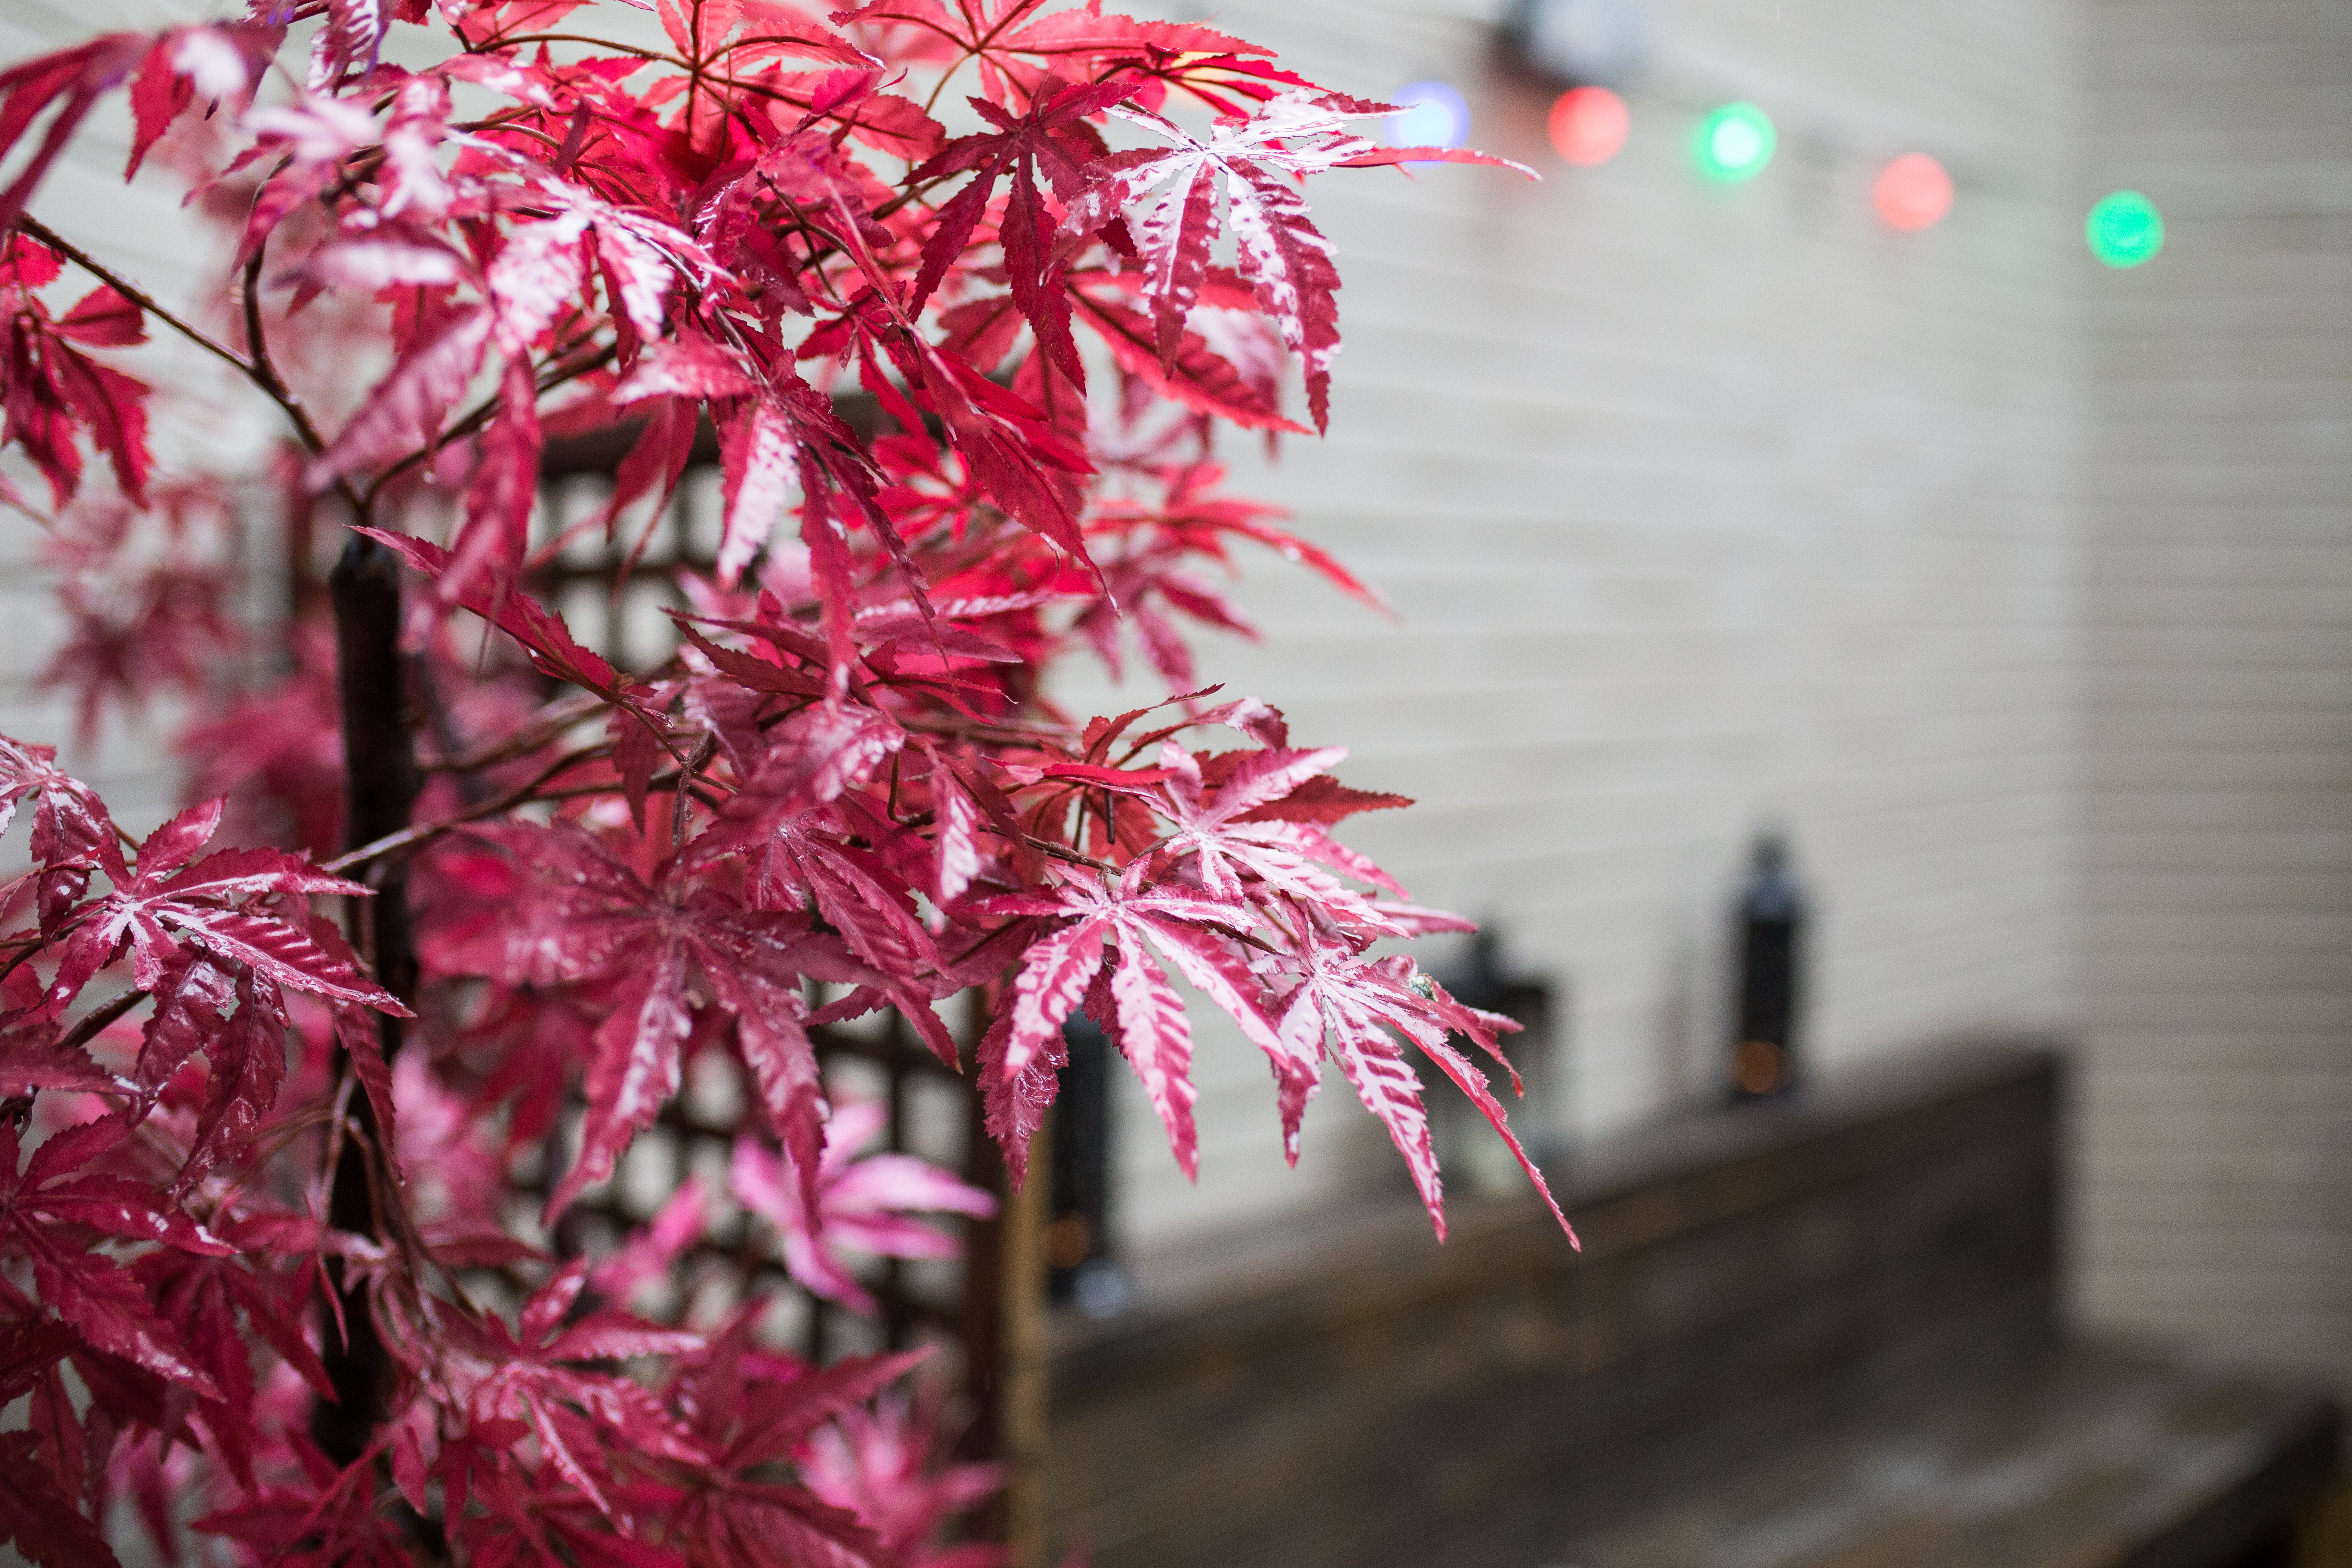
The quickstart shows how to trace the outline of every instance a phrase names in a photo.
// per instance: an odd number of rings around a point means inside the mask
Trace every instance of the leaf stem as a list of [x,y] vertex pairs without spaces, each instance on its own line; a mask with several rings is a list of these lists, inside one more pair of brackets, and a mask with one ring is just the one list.
[[[1024,833],[1019,837],[1030,847],[1055,858],[1072,864],[1087,867],[1107,875],[1116,875],[1118,868],[1048,839]],[[982,824],[992,831],[999,831],[992,825]]]
[[518,47],[523,44],[562,42],[583,44],[611,50],[635,58],[648,64],[659,63],[672,65],[684,71],[691,68],[688,62],[677,56],[604,38],[562,33],[540,33],[522,35],[500,41],[499,47]]
[[59,1049],[79,1049],[150,995],[146,989],[135,989],[121,994],[87,1015],[58,1041]]

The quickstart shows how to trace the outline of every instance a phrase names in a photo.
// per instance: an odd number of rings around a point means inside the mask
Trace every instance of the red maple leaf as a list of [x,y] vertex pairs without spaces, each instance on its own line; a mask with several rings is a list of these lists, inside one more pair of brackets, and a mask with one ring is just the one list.
[[694,1476],[666,1520],[665,1534],[695,1563],[743,1564],[748,1568],[879,1568],[895,1558],[855,1513],[822,1500],[808,1489],[771,1479],[772,1467],[790,1460],[815,1430],[897,1382],[926,1358],[929,1351],[846,1358],[821,1370],[755,1349],[750,1341],[756,1313],[740,1314],[695,1355],[678,1358],[667,1393],[669,1403],[712,1455],[711,1466]]
[[960,138],[908,177],[919,184],[973,170],[977,175],[940,209],[938,223],[927,240],[908,310],[917,311],[963,255],[1001,178],[1010,175],[1010,195],[998,227],[1013,300],[1036,335],[1041,350],[1082,390],[1086,377],[1071,333],[1066,264],[1055,247],[1057,218],[1046,210],[1038,175],[1066,203],[1087,188],[1087,168],[1108,150],[1087,121],[1131,95],[1133,86],[1118,82],[1068,85],[1048,77],[1027,111],[1017,118],[982,98],[969,100],[996,132]]
[[1009,104],[1016,92],[1033,96],[1049,72],[1071,79],[1088,68],[1104,77],[1117,69],[1187,56],[1264,55],[1271,52],[1200,25],[1101,15],[1099,0],[1042,16],[1034,16],[1045,0],[873,0],[867,5],[834,13],[835,23],[910,26],[936,38],[931,55],[950,59],[966,56],[978,61],[983,92],[997,105]]
[[496,1315],[446,1312],[436,1314],[433,1361],[425,1379],[430,1400],[477,1430],[499,1424],[517,1426],[534,1436],[557,1469],[603,1511],[611,1512],[591,1466],[602,1446],[619,1443],[630,1453],[699,1465],[709,1458],[704,1446],[641,1384],[594,1364],[689,1351],[701,1344],[700,1335],[659,1327],[619,1312],[576,1312],[587,1282],[589,1262],[583,1258],[566,1266],[524,1302],[512,1330]]
[[28,796],[37,797],[37,816],[30,853],[45,866],[90,860],[100,841],[111,837],[110,819],[92,791],[55,765],[56,747],[26,743],[0,735],[0,834],[12,823],[17,804]]
[[55,936],[68,910],[81,897],[100,859],[102,845],[112,845],[115,831],[109,813],[94,793],[54,765],[54,747],[31,745],[0,736],[0,833],[12,821],[16,805],[29,794],[37,799],[29,848],[40,868],[37,880],[37,909],[43,936]]
[[[83,1048],[65,1043],[61,1026],[41,1014],[0,1025],[0,1097],[24,1097],[46,1090],[119,1093],[123,1085],[97,1064]],[[31,971],[20,968],[16,973],[32,981]]]
[[1066,76],[1076,75],[1070,67],[1101,67],[1182,56],[1269,56],[1273,51],[1201,25],[1102,14],[1101,0],[1087,0],[1086,4],[1041,16],[992,44],[1002,55],[1031,57]]
[[285,1076],[288,1018],[279,988],[249,969],[220,965],[201,952],[184,952],[169,963],[154,990],[154,1008],[145,1026],[134,1076],[144,1103],[150,1103],[190,1056],[201,1050],[209,1062],[208,1089],[175,1189],[184,1193],[218,1163],[241,1149],[276,1102]]
[[242,1543],[270,1563],[291,1568],[414,1568],[409,1532],[394,1516],[377,1483],[378,1460],[373,1453],[347,1468],[339,1468],[297,1431],[286,1436],[302,1472],[297,1484],[263,1485],[238,1504],[195,1520],[193,1529]]
[[143,34],[114,33],[0,70],[0,161],[5,161],[29,128],[55,105],[56,110],[41,142],[0,198],[0,233],[11,233],[27,198],[99,98],[125,82],[154,47],[154,39]]
[[[14,1540],[21,1555],[45,1568],[72,1568],[116,1563],[100,1531],[81,1511],[87,1485],[85,1434],[75,1418],[56,1368],[77,1345],[76,1335],[54,1319],[14,1317],[0,1325],[0,1402],[12,1403],[30,1392],[29,1430],[0,1437],[0,1541]],[[36,1451],[44,1445],[50,1450],[45,1457]]]
[[278,39],[272,28],[249,23],[207,24],[173,29],[159,35],[131,84],[129,94],[133,121],[133,133],[124,174],[126,181],[136,174],[149,152],[174,121],[200,100],[209,114],[224,104],[240,105],[249,100],[252,87],[265,73]]
[[232,966],[247,968],[270,984],[403,1016],[410,1016],[404,1005],[299,928],[247,910],[253,900],[320,894],[366,895],[367,888],[321,872],[304,858],[269,849],[225,850],[190,863],[219,826],[225,802],[217,798],[185,810],[155,830],[138,848],[134,873],[110,832],[95,846],[96,861],[112,883],[110,890],[79,905],[62,918],[74,928],[59,956],[58,974],[47,994],[52,1011],[62,1011],[99,970],[128,952],[137,986],[154,991],[190,946]]
[[1225,419],[1244,428],[1307,433],[1306,427],[1282,415],[1278,404],[1230,361],[1213,350],[1198,331],[1187,325],[1165,353],[1153,321],[1141,316],[1103,289],[1089,289],[1082,286],[1073,289],[1072,301],[1125,372],[1141,378],[1156,391],[1201,414]]
[[158,1317],[134,1275],[93,1248],[101,1237],[163,1245],[220,1257],[234,1250],[169,1205],[156,1188],[127,1177],[79,1173],[84,1164],[118,1145],[131,1129],[128,1115],[118,1113],[58,1132],[35,1150],[19,1172],[20,1145],[14,1128],[0,1120],[0,1251],[29,1262],[38,1298],[92,1347],[189,1388],[203,1397],[219,1399],[223,1394],[207,1373],[194,1363],[168,1324]]
[[838,1248],[896,1258],[956,1257],[957,1238],[910,1216],[925,1213],[953,1213],[985,1219],[996,1213],[995,1199],[926,1162],[901,1153],[860,1153],[882,1133],[889,1113],[871,1101],[837,1106],[828,1122],[813,1211],[781,1161],[755,1140],[739,1137],[730,1165],[730,1184],[740,1203],[778,1227],[789,1273],[817,1295],[870,1314],[876,1304],[838,1255]]
[[[1083,563],[1087,557],[1076,518],[1076,478],[1094,470],[1087,455],[1051,423],[1036,405],[983,375],[954,351],[915,331],[903,313],[886,307],[880,288],[862,291],[847,310],[810,334],[799,351],[804,358],[825,353],[857,353],[862,384],[904,427],[920,428],[932,418],[943,426],[977,492],[1024,526]],[[888,360],[896,378],[884,374],[875,351]]]
[[748,395],[733,401],[740,409],[719,432],[724,521],[719,562],[722,582],[730,584],[767,540],[777,520],[787,512],[790,492],[796,484],[801,495],[802,534],[820,589],[826,635],[840,686],[855,645],[850,629],[856,596],[845,525],[863,520],[875,538],[892,548],[909,591],[920,596],[922,580],[877,504],[879,474],[830,403],[786,365],[779,365]]
[[1465,162],[1518,167],[1487,155],[1456,150],[1385,148],[1343,130],[1348,121],[1384,111],[1383,108],[1301,88],[1274,99],[1245,122],[1220,121],[1203,141],[1152,111],[1123,105],[1110,111],[1159,132],[1172,147],[1117,153],[1098,163],[1091,189],[1071,205],[1064,225],[1069,233],[1094,233],[1124,216],[1142,258],[1145,293],[1153,305],[1163,363],[1172,363],[1189,313],[1208,275],[1213,247],[1228,224],[1235,240],[1239,274],[1254,287],[1260,307],[1304,363],[1311,417],[1318,431],[1327,426],[1329,367],[1339,348],[1335,295],[1339,283],[1330,243],[1312,223],[1297,177],[1330,168],[1414,160]]
[[[41,472],[59,507],[76,494],[83,469],[76,435],[85,436],[111,459],[117,488],[134,501],[142,501],[151,462],[147,447],[145,384],[82,353],[72,345],[121,346],[143,341],[139,311],[110,287],[100,286],[58,321],[29,290],[56,278],[59,264],[46,248],[13,231],[0,246],[0,445],[16,445]],[[0,101],[0,150],[8,140],[8,106]],[[12,212],[12,195],[0,195],[0,212]]]
[[511,864],[510,883],[481,889],[474,921],[445,924],[424,942],[424,956],[445,972],[481,974],[512,984],[596,984],[607,1006],[587,1075],[587,1114],[577,1160],[547,1203],[550,1215],[562,1212],[583,1185],[609,1175],[619,1155],[680,1087],[684,1044],[693,1026],[692,988],[700,988],[736,1022],[736,1046],[760,1088],[763,1105],[805,1182],[813,1182],[823,1148],[824,1100],[814,1047],[807,1037],[801,979],[814,959],[800,941],[805,926],[788,916],[750,910],[714,889],[693,886],[675,862],[650,886],[605,846],[578,827],[507,823],[469,829],[468,837],[499,847]]
[[[793,912],[814,908],[866,969],[831,972],[825,977],[856,984],[896,1004],[945,1062],[955,1061],[956,1048],[930,1007],[936,994],[925,981],[942,967],[934,942],[917,909],[909,883],[881,848],[907,837],[901,827],[876,811],[854,790],[904,745],[905,734],[887,715],[862,704],[822,702],[806,706],[775,726],[742,788],[722,808],[719,826],[698,841],[690,853],[698,866],[738,855],[744,857],[746,899],[759,909]],[[831,1019],[854,1017],[874,1002],[827,1009]]]
[[25,1559],[41,1568],[119,1568],[118,1561],[101,1531],[84,1514],[50,1469],[36,1456],[43,1439],[36,1431],[0,1433],[0,1540],[11,1542]]
[[229,604],[236,586],[225,562],[227,537],[236,524],[220,489],[202,481],[156,486],[143,512],[118,497],[82,502],[55,520],[47,554],[64,570],[56,593],[72,629],[36,679],[40,688],[70,689],[76,698],[77,734],[87,747],[108,704],[140,712],[148,700],[165,690],[194,698],[208,694],[222,668],[243,654],[247,638]]
[[236,1253],[224,1258],[168,1247],[156,1249],[135,1262],[131,1270],[192,1361],[208,1375],[222,1397],[202,1402],[205,1429],[240,1486],[254,1485],[255,1379],[246,1332],[256,1334],[313,1390],[331,1398],[333,1391],[322,1365],[303,1334],[304,1306],[313,1289],[310,1261],[307,1257],[291,1268],[272,1269],[270,1256],[312,1227],[306,1216],[260,1212],[215,1221],[216,1233]]

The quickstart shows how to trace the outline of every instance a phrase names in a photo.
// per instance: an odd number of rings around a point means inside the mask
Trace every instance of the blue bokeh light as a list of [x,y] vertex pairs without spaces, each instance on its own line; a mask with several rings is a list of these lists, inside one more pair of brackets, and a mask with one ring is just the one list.
[[1471,110],[1462,94],[1446,82],[1433,80],[1412,82],[1391,96],[1391,100],[1404,111],[1387,117],[1382,129],[1389,146],[1458,148],[1467,141]]

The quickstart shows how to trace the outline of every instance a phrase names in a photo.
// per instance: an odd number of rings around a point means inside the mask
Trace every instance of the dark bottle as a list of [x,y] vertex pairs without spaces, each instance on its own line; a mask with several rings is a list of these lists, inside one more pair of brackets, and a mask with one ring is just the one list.
[[1050,1300],[1075,1305],[1090,1316],[1111,1316],[1126,1304],[1129,1292],[1126,1277],[1117,1260],[1111,1237],[1112,1074],[1113,1047],[1103,1031],[1082,1015],[1074,1014],[1063,1030],[1070,1058],[1061,1074],[1051,1133],[1050,1215],[1045,1237]]
[[1790,865],[1787,843],[1779,834],[1759,836],[1737,905],[1737,976],[1728,1068],[1730,1095],[1736,1102],[1768,1098],[1786,1091],[1796,1081],[1798,1064],[1796,1029],[1800,998],[1805,901]]
[[[1520,1032],[1500,1034],[1498,1041],[1506,1058],[1526,1083],[1526,1099],[1509,1107],[1512,1124],[1539,1163],[1555,1153],[1546,1121],[1550,1025],[1554,992],[1549,981],[1510,971],[1503,962],[1497,925],[1490,920],[1473,936],[1459,962],[1433,975],[1452,997],[1465,1007],[1505,1016],[1521,1026]],[[1459,1173],[1468,1190],[1480,1193],[1517,1192],[1526,1182],[1507,1145],[1496,1136],[1483,1113],[1431,1058],[1415,1053],[1437,1161],[1442,1170]],[[1486,1077],[1492,1093],[1507,1102],[1516,1099],[1506,1074],[1466,1036],[1455,1034],[1449,1042]]]

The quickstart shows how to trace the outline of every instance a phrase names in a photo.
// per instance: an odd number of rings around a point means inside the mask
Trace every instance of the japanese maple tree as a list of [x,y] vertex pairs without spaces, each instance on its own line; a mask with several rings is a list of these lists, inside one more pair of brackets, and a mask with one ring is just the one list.
[[[1408,804],[1338,783],[1342,748],[1295,745],[1278,710],[1194,686],[1184,624],[1247,629],[1203,572],[1255,543],[1374,597],[1270,509],[1223,493],[1215,431],[1319,432],[1339,341],[1333,247],[1310,220],[1305,178],[1331,169],[1492,158],[1370,140],[1381,106],[1315,85],[1221,31],[1021,0],[884,0],[824,16],[780,0],[257,0],[248,19],[103,37],[0,73],[0,440],[47,494],[5,493],[49,525],[71,639],[49,668],[95,725],[108,708],[175,691],[194,708],[181,742],[195,804],[141,838],[43,744],[0,738],[0,826],[26,820],[0,967],[0,1396],[30,1413],[0,1440],[0,1535],[48,1568],[110,1562],[109,1507],[125,1500],[161,1550],[313,1563],[985,1563],[995,1548],[940,1546],[940,1523],[996,1484],[987,1469],[945,1466],[905,1354],[813,1364],[776,1348],[761,1293],[702,1316],[663,1299],[682,1252],[723,1220],[826,1300],[870,1308],[856,1258],[952,1252],[937,1216],[992,1213],[992,1196],[906,1153],[870,1152],[882,1115],[826,1082],[814,1033],[887,1008],[975,1089],[1015,1181],[1055,1093],[1066,1022],[1083,1012],[1133,1066],[1186,1173],[1196,1162],[1186,983],[1268,1059],[1289,1154],[1328,1063],[1388,1128],[1442,1236],[1441,1192],[1413,1053],[1465,1090],[1517,1152],[1480,1065],[1507,1021],[1465,1007],[1385,941],[1469,927],[1423,907],[1333,831],[1352,814]],[[152,457],[138,347],[168,333],[221,361],[284,427],[272,480],[290,527],[340,530],[342,556],[259,688],[221,681],[253,637],[221,539],[268,485]],[[635,559],[690,466],[715,463],[722,510],[705,570],[680,572],[670,654],[620,669],[533,595],[561,552],[539,498],[551,441],[621,431],[610,497],[584,521]],[[98,104],[120,90],[133,131],[129,170],[165,164],[226,227],[227,284],[181,312],[38,221],[45,178]],[[605,1247],[564,1223],[708,1063],[732,1072],[748,1104],[730,1160]],[[1177,696],[1080,722],[1046,698],[1046,670],[1074,650],[1121,664],[1129,638]]]

